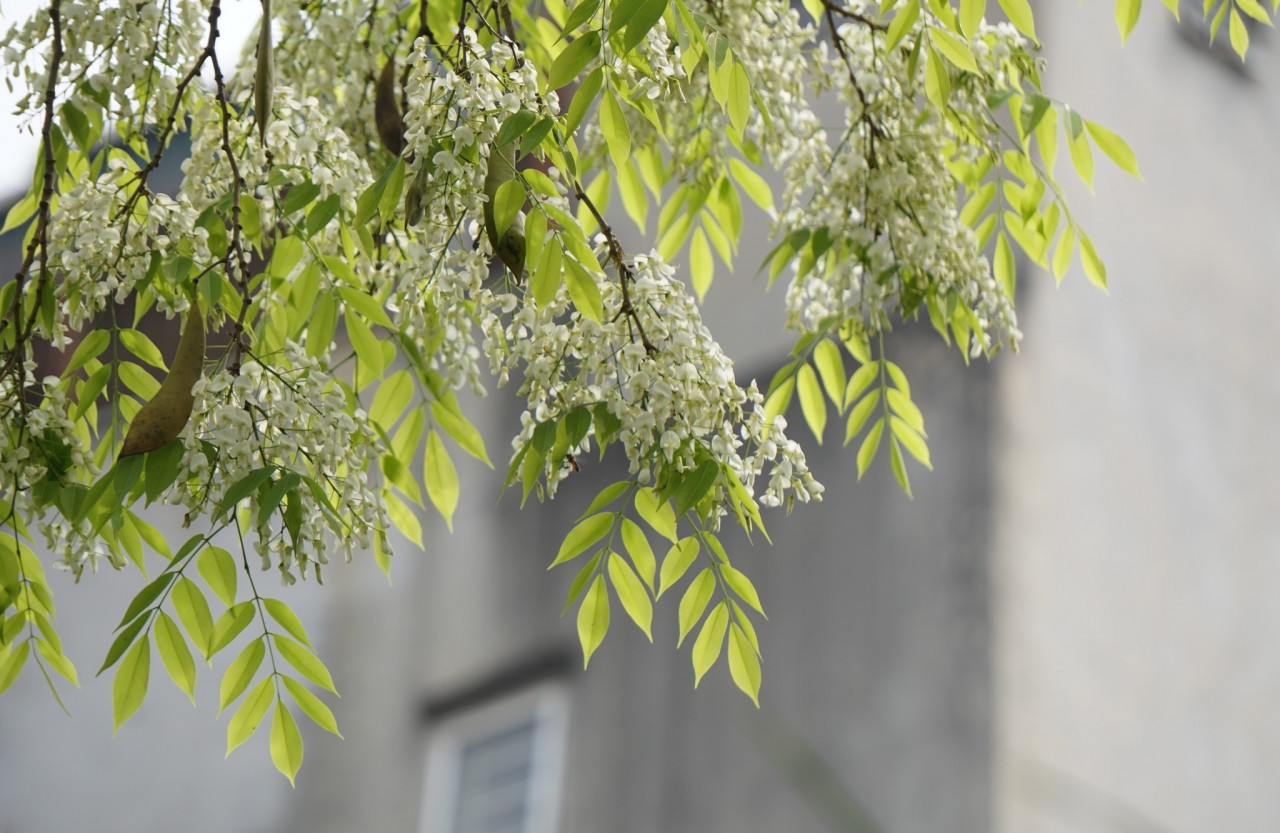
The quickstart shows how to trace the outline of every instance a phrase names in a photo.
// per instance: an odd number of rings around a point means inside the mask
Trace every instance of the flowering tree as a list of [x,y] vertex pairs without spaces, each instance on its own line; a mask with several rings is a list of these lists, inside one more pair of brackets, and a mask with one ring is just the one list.
[[[1017,348],[1015,249],[1061,278],[1077,250],[1089,280],[1105,287],[1105,270],[1086,232],[1074,220],[1053,177],[1062,144],[1077,175],[1091,182],[1095,149],[1136,175],[1134,157],[1120,137],[1044,93],[1028,0],[804,0],[802,11],[781,0],[550,0],[527,5],[485,0],[262,0],[264,25],[235,70],[218,63],[220,0],[55,1],[6,36],[4,69],[30,92],[21,104],[41,138],[32,190],[9,212],[3,230],[25,229],[22,264],[0,295],[0,691],[32,663],[76,683],[77,670],[62,652],[40,551],[78,578],[105,563],[144,570],[148,549],[162,565],[125,611],[99,674],[112,668],[116,728],[144,701],[153,646],[172,680],[192,695],[196,662],[240,644],[222,679],[220,708],[238,703],[228,727],[228,751],[247,739],[271,712],[271,756],[291,780],[303,759],[294,708],[336,733],[332,713],[307,685],[334,686],[289,606],[263,594],[259,570],[275,569],[285,585],[321,574],[331,554],[369,551],[388,570],[390,529],[421,543],[418,509],[428,502],[449,522],[460,496],[452,454],[491,458],[454,392],[510,383],[526,404],[505,482],[547,499],[588,453],[620,445],[630,471],[593,500],[551,561],[578,568],[569,592],[586,660],[606,636],[613,602],[648,635],[655,600],[681,583],[680,639],[691,634],[695,683],[725,654],[731,679],[754,701],[761,685],[757,593],[717,538],[726,521],[766,537],[762,510],[822,497],[782,414],[794,396],[818,440],[834,411],[861,475],[882,454],[909,495],[908,461],[930,467],[924,420],[882,338],[894,321],[924,317],[968,358]],[[741,382],[699,313],[717,266],[734,269],[744,216],[754,206],[768,215],[777,244],[763,266],[770,284],[783,275],[794,348],[766,389]],[[1244,56],[1247,17],[1270,21],[1258,0],[1205,0],[1205,13]],[[191,142],[177,194],[159,194],[151,179],[181,133]],[[626,252],[605,216],[613,192],[653,248]],[[145,519],[150,503],[181,507],[192,536],[170,542]],[[170,360],[136,325],[149,314],[182,335]],[[813,109],[819,92],[837,96],[844,120],[829,125]],[[1122,36],[1136,23],[1141,0],[1116,2]],[[44,345],[69,353],[55,374],[37,360]],[[687,250],[691,292],[670,263]],[[228,530],[238,553],[215,543]]]

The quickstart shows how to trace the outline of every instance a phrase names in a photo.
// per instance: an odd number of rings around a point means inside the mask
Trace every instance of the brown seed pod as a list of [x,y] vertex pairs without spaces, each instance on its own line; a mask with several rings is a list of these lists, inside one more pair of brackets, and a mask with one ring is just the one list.
[[388,58],[375,87],[375,119],[379,136],[384,146],[396,156],[400,156],[405,148],[405,127],[398,103],[396,93],[394,56]]
[[130,423],[119,458],[152,451],[175,439],[188,422],[194,403],[192,389],[202,374],[205,354],[205,335],[204,320],[197,303],[192,301],[176,352],[168,373],[157,392],[138,412]]

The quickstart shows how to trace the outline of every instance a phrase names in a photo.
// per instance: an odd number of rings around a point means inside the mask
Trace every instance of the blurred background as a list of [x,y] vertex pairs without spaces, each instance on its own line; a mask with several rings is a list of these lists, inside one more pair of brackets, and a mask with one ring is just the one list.
[[[687,647],[676,651],[675,600],[659,605],[652,646],[620,616],[588,671],[582,671],[572,615],[556,618],[573,572],[544,570],[560,538],[596,491],[619,476],[614,463],[585,461],[554,503],[520,510],[512,494],[495,503],[503,473],[458,460],[465,487],[453,534],[428,517],[428,553],[400,546],[390,588],[370,559],[332,566],[325,586],[280,590],[305,621],[343,696],[332,704],[346,741],[303,725],[307,756],[295,790],[270,765],[265,730],[224,762],[225,715],[213,714],[224,656],[202,678],[195,709],[155,668],[147,704],[111,738],[110,677],[92,678],[118,615],[142,583],[135,572],[54,578],[65,650],[79,663],[83,688],[65,694],[73,719],[61,713],[33,668],[0,701],[0,833],[59,831],[384,831],[402,833],[740,833],[1199,833],[1275,833],[1280,827],[1280,533],[1275,482],[1280,456],[1280,335],[1271,318],[1280,307],[1280,73],[1276,35],[1258,27],[1244,67],[1200,28],[1200,0],[1186,1],[1181,28],[1155,4],[1122,50],[1107,1],[1037,4],[1037,28],[1046,45],[1048,93],[1122,134],[1136,150],[1145,180],[1137,183],[1100,162],[1095,196],[1068,185],[1072,209],[1109,264],[1110,295],[1091,287],[1075,265],[1062,284],[1024,264],[1019,292],[1023,351],[968,367],[930,331],[909,327],[894,334],[889,354],[905,368],[928,423],[936,471],[914,473],[915,501],[900,494],[883,460],[858,484],[852,454],[807,444],[826,502],[769,521],[774,546],[731,538],[731,552],[758,585],[771,620],[760,628],[766,677],[758,712],[732,685],[722,664],[694,691]],[[705,316],[737,363],[740,379],[768,380],[791,343],[782,330],[782,287],[767,295],[752,273],[763,246],[712,287]],[[519,418],[514,399],[501,391],[469,404],[501,469]],[[21,195],[35,150],[4,123],[3,203]],[[238,2],[224,18],[228,39],[254,27],[257,3]],[[0,276],[13,274],[21,240],[0,238]],[[30,5],[8,0],[4,15],[19,19]],[[178,535],[178,518],[154,520]]]

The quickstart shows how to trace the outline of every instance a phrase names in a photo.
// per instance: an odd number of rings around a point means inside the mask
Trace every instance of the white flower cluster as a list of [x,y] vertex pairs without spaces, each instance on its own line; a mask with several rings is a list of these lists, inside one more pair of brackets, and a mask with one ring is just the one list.
[[518,50],[501,40],[486,49],[478,44],[474,31],[463,29],[457,41],[465,56],[465,71],[454,72],[421,57],[411,69],[407,86],[406,141],[412,160],[406,178],[417,191],[423,214],[410,236],[399,242],[402,260],[398,266],[392,306],[398,311],[397,324],[435,347],[429,362],[454,387],[469,385],[477,394],[483,391],[474,327],[487,310],[505,302],[483,287],[494,251],[479,224],[484,205],[484,184],[495,136],[508,117],[521,110],[549,116],[555,115],[555,102],[539,98],[536,71]]
[[891,315],[903,313],[909,295],[933,292],[943,300],[952,295],[974,313],[977,325],[971,349],[975,354],[1016,343],[1020,336],[1012,303],[993,276],[975,233],[958,218],[958,188],[945,162],[955,140],[947,121],[923,100],[925,61],[911,62],[904,48],[885,50],[883,33],[859,24],[842,24],[838,33],[844,53],[825,60],[845,107],[845,123],[838,149],[815,142],[796,152],[786,167],[787,186],[777,225],[780,231],[823,229],[834,243],[810,270],[802,257],[795,263],[796,277],[788,293],[789,326],[816,331],[832,320],[856,320],[873,333],[885,328]]
[[[181,72],[170,69],[190,66],[202,50],[208,30],[206,5],[195,0],[126,0],[114,3],[85,0],[63,0],[58,5],[61,22],[62,55],[58,69],[58,99],[83,103],[82,110],[98,106],[87,102],[81,84],[87,83],[99,94],[106,94],[112,103],[108,122],[125,123],[140,131],[146,126],[165,123],[173,104]],[[21,85],[32,92],[19,103],[19,111],[31,112],[43,106],[48,67],[45,63],[26,60],[27,55],[46,53],[54,33],[49,9],[44,8],[5,33],[2,64],[12,78],[22,78]]]
[[[39,404],[22,412],[17,404],[6,408],[0,435],[0,493],[5,515],[11,508],[23,519],[32,533],[40,535],[48,552],[55,556],[55,567],[73,572],[78,578],[86,566],[95,571],[99,558],[110,555],[101,539],[94,535],[89,519],[73,524],[58,507],[36,499],[36,484],[49,477],[51,487],[61,488],[63,476],[73,472],[85,472],[96,478],[98,471],[85,447],[84,438],[70,418],[66,393],[59,377],[49,376],[41,380],[41,399]],[[13,390],[13,377],[6,377],[0,384],[0,401],[9,405],[20,395]],[[21,372],[27,386],[34,382],[35,363],[28,360]]]
[[[317,499],[311,488],[299,482],[275,511],[284,517],[282,524],[260,516],[261,501],[257,492],[248,499],[251,522],[260,532],[255,545],[264,569],[275,564],[287,584],[306,577],[309,565],[320,579],[320,565],[328,562],[327,552],[339,546],[349,560],[354,549],[369,547],[371,535],[384,535],[391,522],[376,486],[369,483],[369,472],[376,471],[381,445],[363,410],[348,414],[345,398],[331,376],[297,344],[288,341],[275,367],[248,360],[236,372],[220,370],[196,382],[193,414],[184,439],[186,449],[176,487],[168,497],[194,513],[210,511],[220,503],[228,488],[257,468],[276,467],[276,482],[292,473],[311,480],[328,496],[328,506]],[[217,456],[211,461],[205,451],[212,448]]]
[[[51,331],[39,330],[59,350],[71,343],[67,332],[80,330],[99,312],[132,296],[138,283],[157,267],[156,259],[180,245],[192,262],[203,263],[210,261],[207,231],[196,227],[197,213],[188,200],[150,192],[134,197],[138,175],[137,164],[122,154],[111,157],[108,171],[96,179],[88,179],[61,196],[48,233],[47,267],[59,277],[56,289],[58,308]],[[175,288],[156,281],[153,285],[161,311],[180,312],[188,306],[185,297]]]
[[[603,403],[621,424],[617,439],[624,448],[632,474],[642,483],[663,479],[663,474],[693,469],[700,448],[731,469],[750,491],[761,474],[769,469],[769,486],[759,500],[766,505],[779,505],[790,495],[801,501],[821,498],[822,486],[811,476],[800,446],[786,437],[781,417],[766,425],[763,398],[753,383],[745,389],[736,383],[732,365],[703,323],[695,301],[667,264],[655,254],[636,257],[627,290],[632,314],[612,314],[625,306],[621,284],[601,277],[597,284],[607,313],[603,325],[568,310],[567,292],[562,286],[556,301],[541,310],[525,305],[504,329],[494,320],[485,325],[491,358],[524,371],[520,392],[527,400],[520,433],[512,443],[517,451],[531,441],[536,424],[561,417],[577,406]],[[546,475],[550,494],[567,472],[560,460],[551,460]],[[646,349],[640,330],[654,350]]]

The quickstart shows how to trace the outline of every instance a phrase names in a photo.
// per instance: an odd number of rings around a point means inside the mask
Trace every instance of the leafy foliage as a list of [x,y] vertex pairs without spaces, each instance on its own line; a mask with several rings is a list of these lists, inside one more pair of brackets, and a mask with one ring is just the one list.
[[[57,635],[54,603],[37,548],[78,577],[97,568],[160,565],[126,609],[98,674],[111,671],[116,729],[144,703],[155,650],[168,677],[193,700],[197,662],[225,654],[218,711],[229,710],[228,754],[268,720],[272,761],[292,782],[304,758],[295,712],[338,735],[332,712],[311,688],[337,689],[288,603],[259,592],[260,570],[276,569],[284,584],[322,575],[328,552],[369,552],[387,572],[392,528],[420,546],[427,503],[451,526],[461,495],[457,454],[492,465],[485,440],[456,395],[462,387],[483,393],[484,361],[500,386],[513,377],[526,408],[504,479],[526,499],[554,497],[560,481],[616,445],[629,472],[596,496],[550,562],[577,568],[568,594],[587,663],[606,637],[616,605],[648,638],[659,599],[679,586],[679,642],[690,638],[695,686],[724,655],[732,681],[756,702],[761,688],[760,595],[720,542],[724,519],[767,538],[762,511],[822,497],[783,415],[793,398],[819,444],[835,411],[860,476],[883,457],[909,496],[908,459],[931,468],[925,420],[883,338],[895,323],[923,317],[968,359],[1018,346],[1015,300],[1020,256],[1062,279],[1077,251],[1087,279],[1105,289],[1107,272],[1088,234],[1074,219],[1056,179],[1060,156],[1092,188],[1096,152],[1137,177],[1137,160],[1120,136],[1045,92],[1027,0],[805,0],[803,13],[781,0],[548,0],[527,4],[418,0],[403,4],[263,2],[263,25],[230,73],[217,59],[218,0],[75,5],[53,1],[6,36],[6,53],[42,135],[31,189],[4,218],[3,231],[23,234],[24,262],[0,291],[0,692],[33,661],[47,680],[79,681]],[[798,334],[789,358],[764,392],[740,382],[699,313],[721,273],[737,270],[745,216],[765,211],[777,244],[761,266],[770,286],[787,273],[787,326]],[[1270,24],[1280,0],[1204,0],[1204,15],[1244,58],[1248,18]],[[160,447],[122,458],[121,444],[141,410],[162,395],[185,404]],[[211,346],[193,361],[194,339],[172,369],[152,336],[185,314]],[[202,529],[175,550],[143,516],[153,503],[173,504]],[[152,178],[184,132],[192,148],[177,195],[159,194]],[[606,215],[614,193],[653,251],[628,254]],[[837,126],[828,130],[813,101],[825,89],[841,102]],[[1116,0],[1116,20],[1125,39],[1140,17],[1138,0]],[[44,345],[70,353],[58,374],[39,362]],[[670,265],[687,253],[691,294]]]

